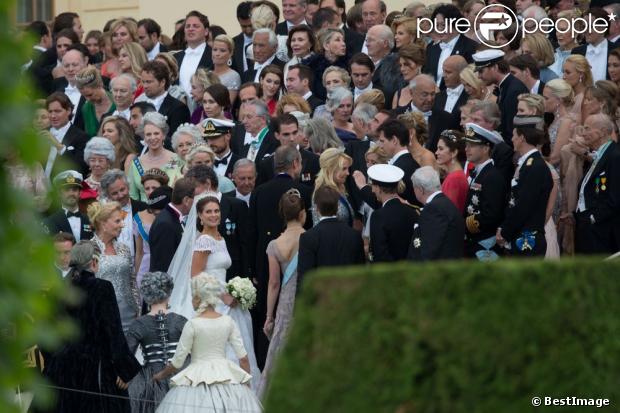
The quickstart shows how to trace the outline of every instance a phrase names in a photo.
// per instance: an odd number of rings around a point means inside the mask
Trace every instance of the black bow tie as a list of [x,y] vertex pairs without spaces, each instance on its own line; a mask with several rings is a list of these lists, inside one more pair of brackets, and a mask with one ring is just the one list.
[[215,159],[217,160],[214,161],[214,165],[216,168],[220,165],[227,165],[228,163],[228,158],[229,158],[228,156],[220,160]]
[[492,93],[494,93],[492,94],[498,97],[500,96],[500,90],[499,86],[495,86]]
[[73,212],[67,211],[66,216],[68,218],[74,217],[81,218],[81,216],[79,212]]

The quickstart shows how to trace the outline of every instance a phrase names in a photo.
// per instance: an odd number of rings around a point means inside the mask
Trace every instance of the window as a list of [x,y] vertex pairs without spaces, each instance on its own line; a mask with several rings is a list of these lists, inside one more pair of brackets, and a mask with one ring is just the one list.
[[16,24],[27,24],[35,20],[48,21],[52,21],[54,16],[53,11],[53,0],[18,0],[16,11]]

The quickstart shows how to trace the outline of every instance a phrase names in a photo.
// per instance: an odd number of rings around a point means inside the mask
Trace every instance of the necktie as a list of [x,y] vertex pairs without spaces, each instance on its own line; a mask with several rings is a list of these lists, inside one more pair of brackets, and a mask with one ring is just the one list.
[[67,211],[66,216],[68,218],[75,217],[79,218],[81,217],[79,212],[73,212]]

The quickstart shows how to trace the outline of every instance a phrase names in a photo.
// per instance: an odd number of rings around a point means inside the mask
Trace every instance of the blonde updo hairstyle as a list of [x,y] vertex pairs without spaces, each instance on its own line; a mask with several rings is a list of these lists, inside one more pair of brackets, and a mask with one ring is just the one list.
[[339,187],[334,180],[335,173],[344,167],[346,163],[352,164],[352,158],[344,152],[344,148],[329,148],[322,152],[319,159],[320,171],[316,178],[315,187],[317,189],[323,186],[328,186],[335,189],[340,193],[344,192],[344,188]]
[[95,66],[89,65],[83,69],[78,72],[75,77],[75,82],[77,89],[89,88],[96,89],[103,88],[104,84],[101,76],[99,72]]
[[518,96],[518,102],[524,102],[527,107],[531,109],[535,110],[535,116],[544,116],[544,97],[538,94],[525,93]]
[[87,213],[88,217],[90,221],[93,225],[96,231],[100,229],[103,222],[107,221],[114,213],[122,211],[120,204],[117,202],[112,201],[103,204],[99,202],[94,202],[88,206]]
[[562,65],[566,65],[566,63],[570,63],[574,65],[576,71],[580,74],[581,78],[581,83],[583,83],[585,87],[593,86],[593,78],[590,64],[585,56],[575,54],[567,57]]
[[428,138],[428,128],[424,116],[421,112],[417,111],[407,112],[398,116],[397,119],[403,123],[409,131],[411,136],[412,131],[415,132],[415,137],[420,145],[424,145]]
[[210,308],[214,308],[220,301],[220,296],[223,292],[223,288],[217,279],[213,276],[205,272],[204,271],[191,279],[192,298],[193,297],[200,299],[200,303],[195,313],[199,314]]
[[554,79],[546,83],[545,87],[549,89],[554,97],[558,98],[564,106],[568,107],[574,104],[574,93],[573,89],[568,82],[562,79]]

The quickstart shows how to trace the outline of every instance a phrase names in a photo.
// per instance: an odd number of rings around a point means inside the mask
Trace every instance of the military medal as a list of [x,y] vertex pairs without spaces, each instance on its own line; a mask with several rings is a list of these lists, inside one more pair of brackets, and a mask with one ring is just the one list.
[[604,191],[606,190],[606,177],[602,177],[601,180],[601,190]]

